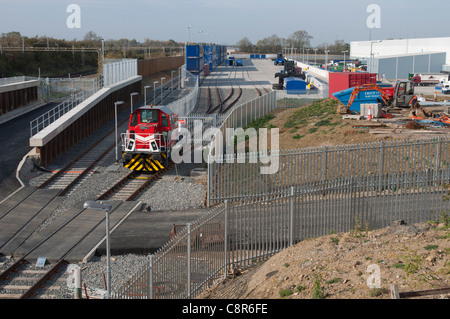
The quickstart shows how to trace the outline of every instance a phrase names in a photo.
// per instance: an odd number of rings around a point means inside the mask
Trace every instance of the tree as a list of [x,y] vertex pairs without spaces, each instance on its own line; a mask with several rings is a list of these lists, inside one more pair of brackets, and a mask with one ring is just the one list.
[[281,52],[283,45],[285,40],[278,37],[278,36],[274,34],[270,36],[258,41],[256,45],[257,52],[262,53],[277,53]]
[[344,40],[337,40],[334,42],[335,43],[330,45],[324,44],[320,45],[319,48],[321,49],[330,51],[330,54],[337,54],[341,55],[343,51],[347,51],[346,50],[350,51],[350,45],[349,43],[345,43]]
[[250,40],[246,37],[245,37],[238,41],[236,45],[238,46],[241,52],[246,52],[251,53],[253,50],[253,45]]
[[304,47],[309,47],[311,46],[310,42],[313,38],[307,31],[303,30],[299,30],[290,35],[288,39],[287,40],[287,45],[288,47],[292,47],[300,49]]
[[102,37],[98,36],[95,32],[91,31],[87,32],[84,38],[84,41],[101,41],[102,39]]

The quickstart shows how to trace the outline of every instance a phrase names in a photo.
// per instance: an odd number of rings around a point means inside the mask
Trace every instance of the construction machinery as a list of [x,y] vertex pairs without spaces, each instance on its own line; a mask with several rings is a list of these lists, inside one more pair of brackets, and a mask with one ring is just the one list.
[[295,61],[291,60],[286,60],[284,66],[284,70],[275,74],[275,78],[279,77],[279,83],[272,86],[274,90],[282,90],[284,87],[284,79],[289,77],[293,77],[300,78],[306,81],[306,77],[304,73],[302,73],[300,68],[296,68],[295,63]]
[[332,94],[344,104],[351,113],[355,113],[360,112],[360,108],[361,104],[380,103],[383,105],[383,110],[387,111],[392,108],[403,108],[414,107],[417,102],[417,97],[414,92],[414,84],[410,81],[398,81],[394,86],[392,91],[391,87],[381,87],[377,85],[369,84],[357,86],[338,92]]
[[285,65],[286,60],[284,58],[282,54],[283,53],[279,53],[278,52],[277,57],[274,61],[274,65]]

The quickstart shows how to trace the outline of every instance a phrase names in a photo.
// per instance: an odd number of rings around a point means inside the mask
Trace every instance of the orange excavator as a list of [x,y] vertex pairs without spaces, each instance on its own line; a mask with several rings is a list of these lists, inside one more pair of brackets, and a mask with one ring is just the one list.
[[385,105],[384,109],[388,109],[394,107],[414,107],[417,102],[417,97],[414,93],[414,84],[410,81],[398,81],[394,87],[394,92],[391,98],[382,88],[377,85],[367,84],[354,87],[353,91],[349,99],[347,107],[350,108],[355,99],[361,91],[375,91],[379,92],[380,96],[383,101]]

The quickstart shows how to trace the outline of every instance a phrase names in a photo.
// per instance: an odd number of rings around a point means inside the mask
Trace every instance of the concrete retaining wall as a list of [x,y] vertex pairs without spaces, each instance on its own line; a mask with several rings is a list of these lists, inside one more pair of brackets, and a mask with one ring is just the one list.
[[95,132],[99,128],[114,118],[115,112],[114,102],[122,101],[126,102],[118,107],[118,113],[126,109],[130,109],[130,94],[133,92],[141,92],[141,76],[137,76],[115,84],[109,87],[103,88],[37,134],[30,138],[30,146],[35,148],[40,160],[40,164],[43,168],[53,161],[58,156],[69,148],[76,144],[84,138]]
[[0,115],[5,114],[14,110],[20,108],[29,104],[37,101],[39,97],[38,94],[38,88],[40,85],[40,80],[33,80],[31,81],[27,81],[16,83],[1,85],[0,88]]

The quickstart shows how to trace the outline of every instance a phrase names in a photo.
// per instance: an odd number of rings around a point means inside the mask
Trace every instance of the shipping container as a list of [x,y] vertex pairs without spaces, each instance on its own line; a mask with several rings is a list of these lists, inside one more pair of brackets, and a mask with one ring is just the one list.
[[202,57],[203,53],[200,46],[198,45],[186,45],[186,57],[189,58],[197,58]]
[[333,93],[348,89],[357,86],[367,84],[371,84],[375,85],[377,82],[377,73],[367,73],[363,72],[359,73],[347,72],[329,72],[329,97],[335,99]]

